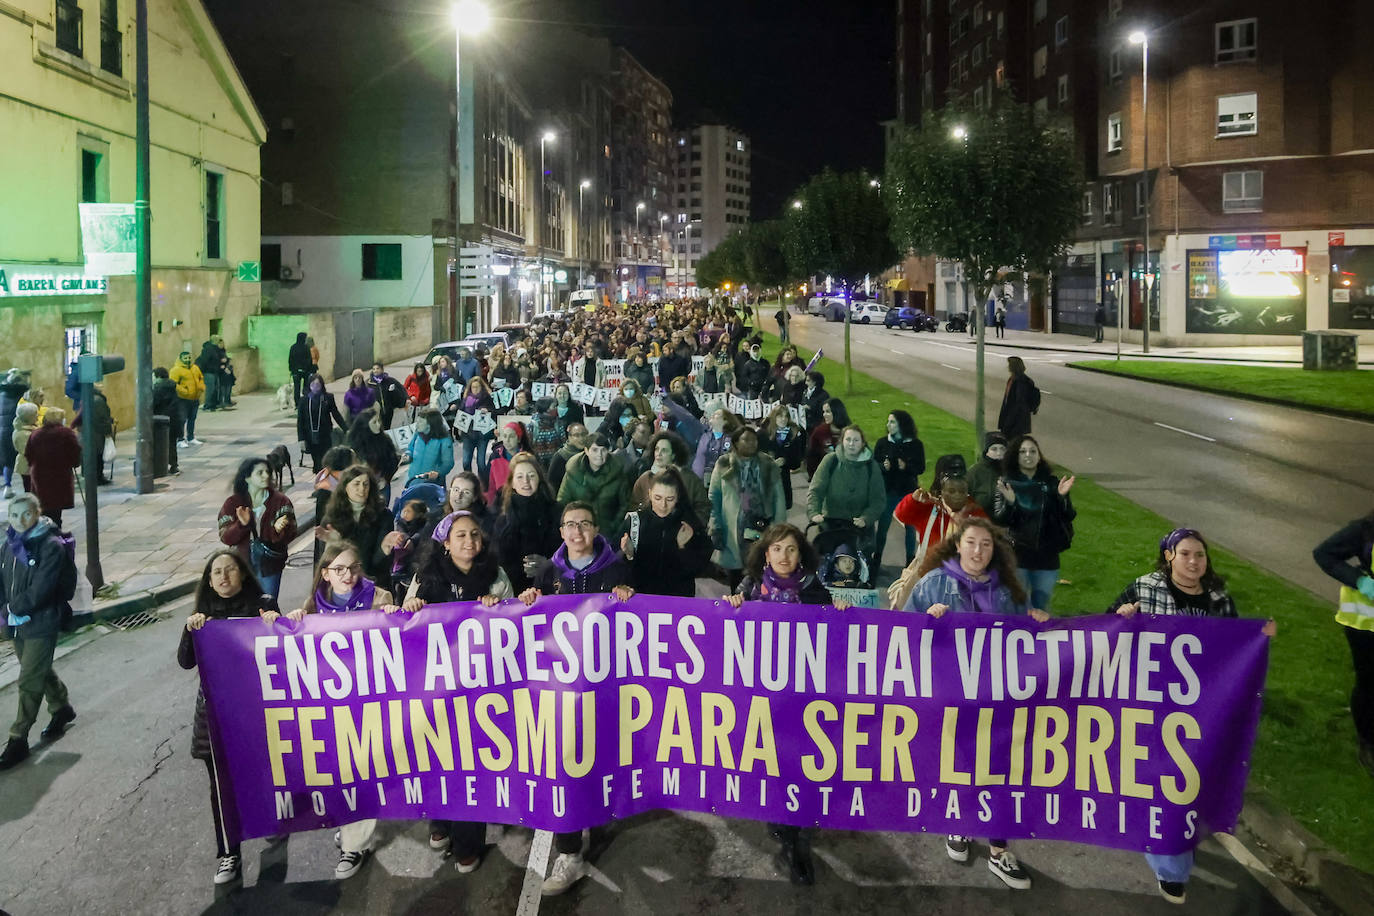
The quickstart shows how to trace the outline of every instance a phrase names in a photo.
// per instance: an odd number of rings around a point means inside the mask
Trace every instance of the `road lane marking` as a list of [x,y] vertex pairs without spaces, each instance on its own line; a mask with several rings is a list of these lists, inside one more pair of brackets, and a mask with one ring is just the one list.
[[548,862],[553,835],[551,831],[536,830],[531,844],[531,848],[515,916],[537,916],[542,898],[542,887]]
[[1314,916],[1313,911],[1295,895],[1289,887],[1281,880],[1241,842],[1232,835],[1224,833],[1217,833],[1212,836],[1238,863],[1245,867],[1260,884],[1284,907],[1291,913],[1300,916]]
[[1206,441],[1216,443],[1216,439],[1166,424],[1155,422],[1153,425],[1183,434],[1192,437]]
[[949,364],[940,363],[941,366],[957,371],[963,371],[961,367],[954,366]]
[[893,353],[899,355],[903,355],[903,351],[895,348],[887,348]]

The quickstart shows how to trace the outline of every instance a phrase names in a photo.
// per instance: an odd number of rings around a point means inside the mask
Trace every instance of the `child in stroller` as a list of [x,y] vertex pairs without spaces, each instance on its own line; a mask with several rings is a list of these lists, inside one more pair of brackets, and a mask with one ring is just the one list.
[[831,588],[872,589],[873,583],[869,564],[865,558],[867,551],[864,545],[865,533],[847,519],[827,519],[812,541],[821,558],[818,575],[825,586]]

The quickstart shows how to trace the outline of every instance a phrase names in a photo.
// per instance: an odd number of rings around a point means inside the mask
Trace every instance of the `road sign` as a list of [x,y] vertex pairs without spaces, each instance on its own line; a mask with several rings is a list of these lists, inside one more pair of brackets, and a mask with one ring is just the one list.
[[237,280],[241,282],[261,282],[261,261],[243,261],[238,263],[236,272]]

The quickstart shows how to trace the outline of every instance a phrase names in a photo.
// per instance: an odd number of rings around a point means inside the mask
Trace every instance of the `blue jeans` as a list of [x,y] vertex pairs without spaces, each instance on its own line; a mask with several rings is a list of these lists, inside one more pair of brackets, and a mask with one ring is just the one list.
[[[875,554],[874,566],[880,565],[890,527],[894,521],[892,514],[899,502],[907,494],[898,492],[888,492],[886,506],[877,523]],[[906,563],[909,563],[916,553],[916,533],[913,527],[903,525],[904,533]]]
[[199,410],[199,399],[183,399],[179,402],[185,418],[185,438],[188,440],[195,438],[195,422],[197,414]]
[[207,411],[212,411],[219,408],[219,379],[217,373],[209,373],[204,375],[205,390],[205,399],[204,406]]
[[1163,855],[1148,853],[1144,854],[1147,861],[1159,881],[1184,883],[1188,881],[1194,862],[1194,850],[1183,853],[1171,855]]
[[282,576],[281,572],[270,575],[267,575],[259,572],[257,574],[260,584],[266,593],[275,599],[279,598]]
[[1018,577],[1030,596],[1030,607],[1049,612],[1053,592],[1059,576],[1059,570],[1034,570],[1023,568],[1018,568]]

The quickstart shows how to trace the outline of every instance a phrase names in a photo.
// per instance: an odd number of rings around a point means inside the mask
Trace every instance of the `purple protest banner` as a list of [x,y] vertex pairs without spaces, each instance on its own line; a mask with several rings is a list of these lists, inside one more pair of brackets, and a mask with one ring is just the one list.
[[542,598],[528,609],[518,602],[432,605],[413,615],[366,612],[307,616],[303,622],[212,621],[195,636],[221,787],[229,799],[226,830],[243,838],[335,826],[363,818],[471,820],[571,831],[662,807],[820,827],[1045,838],[1164,853],[1189,850],[1208,832],[1231,830],[1239,811],[1261,704],[1268,649],[1261,621],[1112,615],[1050,621],[953,613],[941,619],[879,610],[754,603],[735,611],[722,601],[639,595],[624,603],[599,595]]

